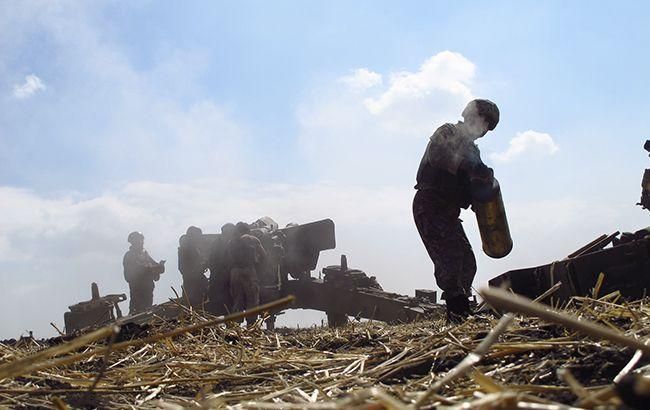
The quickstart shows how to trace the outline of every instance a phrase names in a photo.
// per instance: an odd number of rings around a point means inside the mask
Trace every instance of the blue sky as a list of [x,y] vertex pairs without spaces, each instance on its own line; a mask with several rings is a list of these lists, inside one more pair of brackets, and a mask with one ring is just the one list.
[[[501,181],[515,241],[514,253],[498,262],[482,255],[473,215],[462,215],[479,260],[476,287],[497,273],[562,257],[601,233],[648,226],[647,214],[634,205],[639,195],[641,173],[649,161],[640,147],[649,135],[650,58],[647,51],[649,5],[645,2],[377,2],[137,2],[0,1],[0,283],[8,292],[0,310],[6,312],[25,298],[42,301],[48,308],[32,306],[16,315],[1,315],[3,338],[31,328],[46,336],[50,320],[61,322],[66,305],[86,298],[90,281],[97,279],[103,292],[126,292],[120,265],[128,231],[142,229],[153,257],[168,259],[173,268],[178,237],[191,223],[213,232],[225,222],[269,215],[282,224],[331,217],[337,222],[339,250],[323,255],[322,264],[334,263],[344,251],[353,265],[377,275],[385,288],[411,294],[414,287],[434,287],[430,264],[410,218],[413,178],[428,137],[442,122],[458,120],[465,102],[474,97],[491,98],[503,113],[500,125],[479,143],[483,157]],[[170,286],[179,287],[180,275],[172,268],[157,285],[156,299],[161,302],[171,295]]]

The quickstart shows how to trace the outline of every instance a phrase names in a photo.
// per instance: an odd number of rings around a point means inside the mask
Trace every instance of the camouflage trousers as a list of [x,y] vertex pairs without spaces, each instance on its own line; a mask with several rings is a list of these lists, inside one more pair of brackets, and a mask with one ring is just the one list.
[[152,306],[153,302],[153,296],[154,284],[153,281],[149,283],[129,283],[130,292],[129,309],[129,314],[131,315],[139,313],[146,310]]
[[[233,312],[239,312],[259,305],[259,296],[260,292],[259,281],[256,271],[254,267],[235,267],[231,269],[230,282],[230,289],[233,305]],[[250,317],[246,319],[249,324],[255,321],[257,317]]]
[[183,286],[184,292],[190,305],[194,307],[201,307],[205,299],[208,286],[208,281],[206,277],[201,273],[201,274],[183,277]]
[[213,314],[224,315],[232,311],[232,300],[230,290],[230,269],[226,268],[221,269],[215,269],[210,275],[208,293],[208,308]]
[[471,246],[464,231],[459,217],[460,207],[445,202],[437,197],[433,191],[420,190],[416,193],[413,203],[414,220],[421,238],[434,265],[434,274],[438,287],[443,290],[442,298],[447,300],[456,296],[463,295],[470,296],[472,283],[477,269],[475,257]]

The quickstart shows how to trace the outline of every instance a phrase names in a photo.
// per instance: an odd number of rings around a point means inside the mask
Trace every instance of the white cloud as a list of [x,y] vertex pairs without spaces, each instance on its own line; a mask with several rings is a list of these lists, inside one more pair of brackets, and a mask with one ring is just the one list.
[[354,70],[353,74],[340,78],[340,81],[354,89],[363,90],[373,87],[382,83],[382,78],[381,74],[371,71],[366,68],[360,68],[355,70]]
[[431,57],[423,63],[418,71],[413,73],[408,71],[397,72],[390,75],[390,87],[377,98],[369,98],[364,101],[367,108],[374,114],[378,114],[393,106],[425,99],[436,93],[441,93],[460,96],[465,100],[473,99],[470,85],[475,73],[475,65],[459,53],[448,51],[443,51]]
[[[1,141],[0,161],[3,173],[19,175],[29,183],[46,179],[41,175],[51,173],[57,179],[46,185],[75,184],[82,187],[91,178],[93,185],[138,179],[180,180],[198,175],[225,176],[252,173],[262,167],[248,167],[240,158],[254,158],[256,153],[247,130],[233,120],[222,104],[207,97],[198,79],[206,66],[207,57],[201,49],[181,50],[167,48],[143,68],[132,62],[125,46],[113,41],[104,19],[106,4],[92,6],[81,3],[57,2],[22,2],[19,6],[0,14],[0,61],[10,61],[19,57],[19,49],[29,47],[34,33],[44,33],[48,53],[52,55],[51,74],[47,85],[57,89],[53,102],[46,107],[37,107],[41,112],[18,110],[7,123],[3,132],[22,136]],[[15,98],[26,98],[46,87],[36,75],[26,76],[25,84],[14,86]],[[83,159],[53,163],[51,150],[56,150],[58,157]],[[43,149],[26,151],[24,147],[30,144],[38,145]],[[39,165],[39,169],[24,166],[25,161]],[[0,62],[0,77],[15,73],[5,72]],[[16,39],[3,48],[5,38]]]
[[503,152],[490,154],[490,158],[496,161],[503,162],[508,162],[520,157],[532,155],[535,156],[543,156],[552,155],[559,151],[559,148],[550,135],[546,133],[536,132],[538,131],[529,130],[524,132],[520,132],[510,141],[508,149]]
[[[330,217],[336,223],[337,249],[321,254],[320,267],[337,263],[341,253],[347,254],[351,265],[376,276],[385,289],[411,295],[414,288],[434,288],[432,267],[413,223],[410,208],[413,192],[409,187],[372,187],[348,184],[269,185],[227,180],[204,180],[178,184],[143,181],[129,183],[116,190],[91,197],[81,198],[76,194],[46,197],[21,189],[0,186],[0,286],[7,290],[0,300],[0,310],[15,312],[4,318],[0,338],[15,336],[26,329],[36,330],[38,336],[50,334],[49,321],[61,324],[63,313],[71,303],[88,299],[90,282],[98,282],[102,293],[129,293],[122,276],[121,257],[128,247],[126,236],[132,230],[142,230],[146,236],[145,245],[155,259],[168,259],[168,270],[156,285],[155,300],[161,302],[172,296],[171,286],[178,290],[181,282],[176,257],[179,236],[191,225],[199,226],[206,232],[217,232],[222,224],[229,221],[251,221],[268,214],[282,225],[291,222],[303,223]],[[594,204],[570,198],[541,202],[508,202],[506,206],[515,246],[512,255],[500,260],[491,260],[482,254],[474,215],[468,212],[463,215],[464,225],[478,258],[479,271],[474,285],[479,286],[495,275],[511,269],[545,263],[562,257],[602,233],[619,229],[628,230],[643,226],[646,216],[642,209],[631,213],[624,200]],[[15,306],[22,306],[26,294],[38,303],[16,311]]]
[[13,90],[13,94],[16,98],[21,99],[25,99],[30,97],[36,93],[42,91],[46,89],[45,85],[40,78],[33,74],[25,76],[25,82],[22,84],[18,84],[14,85]]
[[[309,98],[298,108],[298,119],[300,126],[299,142],[302,151],[311,164],[321,164],[314,172],[314,177],[320,177],[331,181],[360,182],[371,185],[398,183],[403,186],[412,185],[417,166],[429,137],[437,127],[446,122],[455,122],[469,100],[473,98],[471,87],[475,71],[475,65],[459,53],[444,51],[427,58],[418,70],[382,73],[373,72],[371,68],[359,69],[351,76],[346,76],[312,91]],[[380,78],[391,78],[388,84],[376,82]],[[362,88],[357,85],[375,83],[374,87]]]

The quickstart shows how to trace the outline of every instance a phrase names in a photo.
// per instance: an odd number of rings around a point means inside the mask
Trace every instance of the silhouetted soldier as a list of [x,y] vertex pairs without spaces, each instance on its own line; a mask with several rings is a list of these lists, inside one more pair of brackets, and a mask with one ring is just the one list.
[[138,232],[131,232],[128,236],[128,241],[131,245],[129,250],[125,254],[123,259],[124,275],[125,279],[129,284],[130,291],[129,314],[135,314],[143,311],[151,307],[153,303],[153,299],[154,281],[158,281],[161,275],[165,270],[165,259],[158,262],[154,261],[143,247],[144,241],[144,237],[142,233]]
[[[228,243],[228,252],[232,264],[230,278],[230,283],[231,295],[233,299],[233,312],[242,311],[259,305],[259,281],[256,270],[256,265],[262,264],[267,259],[267,254],[258,238],[250,234],[250,227],[245,222],[239,222],[236,226],[236,236]],[[246,320],[249,324],[253,323],[256,319],[255,317],[250,317]]]
[[184,294],[189,301],[190,305],[198,307],[202,305],[206,295],[208,286],[208,281],[204,274],[207,268],[207,259],[200,249],[200,242],[202,235],[202,230],[196,226],[191,226],[187,229],[185,237],[179,249],[179,267],[182,267],[181,273],[183,278],[183,284]]
[[446,300],[447,312],[450,320],[457,321],[471,313],[468,297],[470,296],[472,282],[476,273],[476,260],[459,218],[461,208],[468,208],[472,201],[470,187],[473,180],[490,181],[493,177],[493,172],[481,160],[479,150],[474,141],[495,128],[499,120],[499,111],[496,105],[490,101],[481,99],[471,101],[464,110],[462,114],[464,121],[456,124],[445,124],[438,128],[431,137],[417,172],[416,194],[413,203],[413,213],[417,228],[435,268],[436,283],[443,291],[442,298]]
[[221,235],[216,239],[212,245],[209,264],[210,274],[208,296],[209,301],[208,308],[212,313],[219,315],[223,315],[232,311],[232,300],[230,292],[230,276],[231,264],[228,252],[228,244],[235,235],[235,225],[231,223],[227,223],[222,226],[221,231]]

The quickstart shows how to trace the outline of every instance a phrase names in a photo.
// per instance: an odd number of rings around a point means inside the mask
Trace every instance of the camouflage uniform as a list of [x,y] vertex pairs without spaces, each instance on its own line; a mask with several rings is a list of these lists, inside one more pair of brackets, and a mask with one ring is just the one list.
[[233,311],[236,312],[242,311],[259,305],[259,291],[260,293],[259,281],[256,270],[252,265],[248,267],[232,267],[231,272],[230,289],[233,302]]
[[183,266],[183,271],[181,272],[183,279],[183,288],[190,305],[197,307],[201,306],[205,298],[208,286],[208,280],[204,275],[206,268],[206,262],[199,248],[195,245],[191,243],[183,243],[179,250],[179,256],[180,262],[179,266]]
[[481,161],[478,149],[472,140],[464,136],[460,124],[445,124],[436,130],[430,140],[420,165],[417,176],[416,194],[413,203],[413,214],[418,231],[430,257],[434,264],[434,273],[437,285],[443,290],[442,298],[448,300],[464,295],[469,297],[476,270],[476,262],[472,248],[463,229],[459,216],[461,208],[468,208],[471,202],[470,183],[470,175],[486,173],[488,169]]
[[222,235],[215,240],[210,256],[210,274],[208,292],[208,308],[213,314],[222,315],[226,314],[232,310],[232,301],[230,289],[230,278],[231,264],[229,261],[227,247],[227,239]]
[[413,212],[416,226],[428,253],[434,264],[434,273],[438,287],[443,290],[442,298],[446,299],[461,295],[470,296],[472,282],[476,273],[476,262],[473,251],[464,231],[459,218],[460,208],[451,206],[438,198],[434,191],[424,190],[418,190],[413,201]]
[[[233,312],[242,311],[259,305],[259,294],[260,292],[258,276],[255,267],[266,259],[267,254],[258,238],[249,234],[244,234],[228,242],[228,252],[232,265],[230,275],[230,288],[233,305]],[[250,323],[255,321],[256,317],[250,317],[246,320]]]
[[123,259],[124,275],[125,279],[129,284],[130,291],[129,314],[134,314],[139,313],[151,307],[153,303],[153,299],[154,281],[159,280],[160,274],[164,272],[164,265],[157,262],[152,259],[146,250],[142,249],[136,249],[132,246],[125,254]]

